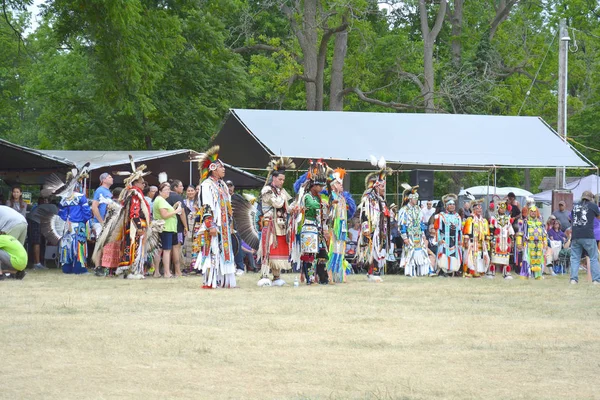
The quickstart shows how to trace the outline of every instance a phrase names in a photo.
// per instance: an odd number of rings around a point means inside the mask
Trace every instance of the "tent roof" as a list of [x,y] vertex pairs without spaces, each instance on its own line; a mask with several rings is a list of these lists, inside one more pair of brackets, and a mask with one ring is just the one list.
[[[198,163],[185,162],[191,157],[200,154],[196,151],[185,149],[175,150],[138,151],[77,151],[47,150],[43,151],[46,155],[65,158],[80,166],[90,161],[92,185],[96,183],[100,174],[104,172],[112,173],[119,170],[130,170],[129,155],[132,155],[136,164],[145,164],[152,173],[147,179],[150,183],[157,184],[157,174],[166,170],[170,178],[177,178],[186,183],[197,184],[199,180]],[[264,186],[264,178],[252,174],[230,165],[226,165],[226,179],[232,180],[237,188],[255,188]],[[116,177],[118,179],[122,182],[122,177]]]
[[[573,201],[579,201],[583,192],[587,190],[587,191],[591,191],[594,195],[600,194],[600,178],[596,175],[590,175],[567,183],[565,187],[566,190],[570,190],[573,194]],[[540,193],[534,195],[534,199],[537,201],[546,202],[552,202],[552,190],[547,190]]]
[[[371,155],[386,157],[389,165],[397,169],[480,169],[494,167],[551,167],[562,166],[578,168],[586,168],[592,165],[583,159],[540,118],[534,117],[434,114],[338,112],[293,111],[232,109],[225,123],[213,142],[221,146],[220,156],[227,162],[246,168],[264,168],[272,155],[282,155],[294,158],[299,168],[306,159],[323,158],[333,165],[353,169],[372,169],[368,160]],[[535,149],[535,151],[512,151],[505,146],[494,146],[500,137],[504,143],[514,144],[523,149]]]
[[507,196],[510,191],[514,193],[516,197],[524,197],[533,196],[533,194],[526,190],[514,187],[500,187],[488,186],[483,186],[476,186],[461,190],[458,196],[465,196],[467,191],[471,194],[475,196],[483,196],[488,194],[493,195],[495,194],[499,196]]
[[0,139],[0,175],[4,179],[9,180],[13,180],[24,183],[40,183],[49,173],[54,172],[66,171],[74,166],[72,162],[66,159],[43,153],[43,152],[22,146]]

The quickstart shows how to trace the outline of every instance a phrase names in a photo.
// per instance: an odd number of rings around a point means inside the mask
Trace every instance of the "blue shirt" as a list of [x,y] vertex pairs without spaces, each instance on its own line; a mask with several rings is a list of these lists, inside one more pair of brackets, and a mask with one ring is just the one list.
[[59,217],[65,221],[69,220],[71,222],[87,222],[92,218],[92,214],[90,206],[88,204],[87,199],[84,195],[80,194],[69,200],[62,199],[59,205],[59,211],[58,213]]
[[[103,186],[100,186],[94,193],[93,201],[97,201],[101,203],[98,206],[100,215],[103,220],[106,214],[107,204],[101,202],[102,198],[108,199],[112,199],[112,195],[111,191]],[[95,217],[92,219],[92,223],[100,223]]]

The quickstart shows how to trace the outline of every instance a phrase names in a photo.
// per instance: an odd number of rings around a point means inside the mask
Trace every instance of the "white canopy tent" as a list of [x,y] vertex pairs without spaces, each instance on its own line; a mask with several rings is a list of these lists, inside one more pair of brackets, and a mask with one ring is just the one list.
[[[212,142],[221,146],[220,155],[224,161],[246,169],[264,169],[271,157],[280,155],[292,157],[300,169],[308,159],[322,158],[331,164],[352,170],[372,168],[368,162],[370,155],[385,158],[390,166],[397,170],[424,169],[451,170],[486,170],[505,167],[514,168],[542,168],[557,167],[580,168],[595,168],[588,160],[558,136],[554,130],[539,117],[389,113],[334,112],[232,109],[222,128]],[[519,143],[519,147],[536,151],[507,151],[505,147],[491,145],[500,138],[506,143]]]
[[[572,182],[571,182],[566,185],[565,189],[572,191],[573,195],[573,200],[578,201],[584,191],[590,191],[595,195],[600,194],[600,177],[597,175],[590,175]],[[552,190],[547,190],[534,195],[534,200],[541,202],[548,202],[548,203],[552,201]]]
[[513,187],[501,187],[487,186],[476,186],[464,189],[459,192],[459,199],[461,204],[467,200],[467,192],[477,198],[486,198],[486,208],[493,199],[494,195],[504,198],[510,193],[514,193],[517,200],[520,204],[525,204],[528,197],[533,197],[532,193],[524,189]]
[[459,196],[465,196],[468,192],[474,196],[495,195],[493,194],[503,197],[507,196],[510,191],[514,193],[516,197],[533,197],[532,193],[526,190],[514,187],[505,187],[483,186],[475,186],[460,191]]

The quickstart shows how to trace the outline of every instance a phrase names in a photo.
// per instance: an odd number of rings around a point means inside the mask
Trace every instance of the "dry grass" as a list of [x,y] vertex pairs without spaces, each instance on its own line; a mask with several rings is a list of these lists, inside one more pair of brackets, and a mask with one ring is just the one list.
[[7,344],[0,351],[0,399],[155,399],[178,398],[211,399],[221,398],[314,399],[553,399],[594,398],[600,396],[598,378],[600,346],[600,289],[585,282],[571,287],[566,277],[530,282],[517,280],[411,279],[389,275],[383,284],[368,284],[362,276],[352,278],[349,284],[330,287],[309,287],[257,288],[257,275],[243,276],[240,290],[202,291],[199,277],[167,280],[150,278],[143,281],[64,275],[56,271],[30,272],[24,281],[6,281],[0,283],[0,333]]

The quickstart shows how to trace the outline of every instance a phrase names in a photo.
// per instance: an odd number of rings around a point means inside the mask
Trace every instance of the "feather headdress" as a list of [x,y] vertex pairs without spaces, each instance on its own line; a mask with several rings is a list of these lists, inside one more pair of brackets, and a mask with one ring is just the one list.
[[124,180],[125,186],[131,186],[133,182],[134,182],[140,178],[150,174],[150,171],[145,171],[147,167],[145,164],[142,164],[137,167],[136,166],[132,156],[130,154],[129,157],[131,167],[131,171],[117,171],[113,172],[114,175],[127,176]]
[[325,186],[327,182],[327,175],[328,168],[327,164],[323,161],[319,159],[318,161],[309,160],[309,167],[308,172],[307,179],[310,180],[312,185],[318,185]]
[[224,165],[222,161],[218,159],[218,153],[220,149],[220,146],[216,145],[213,146],[203,153],[200,154],[191,160],[193,162],[198,162],[199,164],[200,180],[202,181],[208,178],[209,172],[216,170],[219,165]]
[[452,204],[456,204],[458,197],[457,195],[453,193],[448,193],[450,194],[447,194],[442,197],[442,201],[445,207]]
[[375,167],[379,169],[379,171],[368,174],[365,180],[365,185],[366,189],[371,189],[376,186],[383,185],[385,186],[387,176],[392,174],[392,170],[387,167],[385,158],[383,156],[379,159],[372,155],[370,157],[371,164]]
[[346,170],[341,168],[337,168],[334,170],[330,170],[329,176],[328,178],[330,182],[337,182],[341,184],[343,184],[343,180],[346,174]]
[[166,172],[160,172],[158,175],[158,180],[159,184],[161,184],[168,181],[168,176]]
[[406,205],[410,199],[417,199],[418,201],[419,195],[417,191],[419,187],[419,185],[413,186],[411,186],[405,183],[401,185],[404,189],[403,194],[403,200],[402,205]]
[[54,195],[63,198],[70,198],[81,181],[89,177],[89,167],[90,163],[88,162],[79,169],[78,168],[74,168],[66,174],[65,183],[54,173],[48,177],[41,192],[43,197],[47,197]]
[[267,167],[268,174],[266,179],[265,184],[269,184],[271,176],[277,176],[277,175],[285,173],[286,170],[291,169],[295,169],[296,166],[292,159],[288,157],[280,157],[276,159],[272,159]]
[[471,203],[471,208],[480,207],[481,207],[484,201],[484,198],[478,198],[480,199],[475,199],[470,201]]

